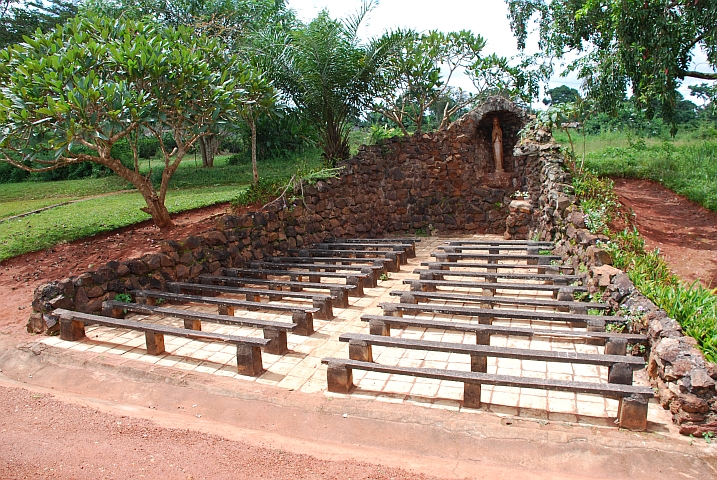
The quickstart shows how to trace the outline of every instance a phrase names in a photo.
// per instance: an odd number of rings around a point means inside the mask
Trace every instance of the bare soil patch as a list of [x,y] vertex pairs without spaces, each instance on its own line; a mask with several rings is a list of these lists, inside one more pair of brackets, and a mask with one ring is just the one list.
[[699,280],[706,286],[717,287],[717,214],[652,181],[619,178],[614,180],[616,192],[621,202],[635,214],[633,221],[650,249],[659,248],[665,259],[674,273],[687,282]]
[[17,331],[16,327],[25,325],[30,314],[34,289],[41,284],[75,275],[100,266],[112,260],[120,261],[159,251],[163,241],[171,239],[182,239],[190,235],[205,231],[213,227],[218,217],[229,212],[232,207],[228,204],[221,204],[171,215],[175,225],[172,229],[163,231],[159,229],[150,221],[145,222],[70,243],[57,245],[52,248],[8,259],[0,263],[0,290],[3,298],[0,304],[0,332]]

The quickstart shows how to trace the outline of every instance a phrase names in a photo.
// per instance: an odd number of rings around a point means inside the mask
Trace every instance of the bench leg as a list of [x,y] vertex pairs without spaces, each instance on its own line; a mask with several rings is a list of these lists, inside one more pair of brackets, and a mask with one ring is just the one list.
[[395,252],[391,252],[386,254],[386,258],[390,260],[390,262],[386,262],[386,268],[391,272],[400,272],[400,268],[401,262],[399,254]]
[[234,316],[235,310],[233,306],[225,305],[218,305],[217,310],[218,308],[218,314],[221,315]]
[[149,332],[145,332],[145,336],[147,352],[150,355],[159,355],[165,352],[164,334]]
[[313,322],[313,317],[311,312],[296,311],[292,313],[292,322],[298,325],[294,332],[298,335],[309,336],[314,333]]
[[353,381],[352,369],[344,365],[329,362],[327,369],[327,376],[328,392],[348,394],[354,386]]
[[118,319],[121,319],[125,317],[125,311],[121,308],[105,308],[103,305],[102,314],[104,316],[106,316]]
[[201,320],[195,319],[184,319],[183,321],[185,330],[186,329],[194,330],[198,331],[201,331]]
[[633,371],[632,367],[628,364],[624,363],[616,363],[609,367],[608,376],[608,382],[610,383],[617,384],[632,385],[633,381]]
[[331,320],[335,318],[332,307],[332,301],[330,297],[325,299],[313,299],[313,307],[320,309],[316,314],[317,319],[326,320]]
[[562,288],[553,291],[553,298],[559,301],[575,301],[572,290],[569,288]]
[[[605,320],[600,318],[597,315],[595,319],[591,319],[587,322],[587,326],[586,330],[589,332],[605,332],[606,326]],[[592,345],[602,345],[605,339],[599,338],[589,338],[585,343]]]
[[349,359],[367,362],[373,362],[372,351],[371,345],[364,341],[356,340],[349,340]]
[[339,308],[348,308],[349,306],[347,291],[342,288],[334,288],[330,287],[329,291],[332,296],[336,299],[331,301]]
[[476,372],[487,373],[487,356],[483,355],[475,355],[471,354],[471,371]]
[[321,279],[321,276],[319,275],[309,275],[309,282],[314,283],[320,283]]
[[70,317],[60,317],[60,339],[67,341],[77,341],[85,337],[85,332],[84,323],[74,320]]
[[613,337],[608,339],[608,340],[605,344],[605,348],[604,353],[607,355],[626,355],[627,351],[627,340],[623,338],[617,338]]
[[378,280],[380,276],[378,269],[367,268],[361,270],[361,273],[367,274],[369,275],[367,281],[369,282],[365,285],[369,288],[376,288],[378,284]]
[[464,395],[463,406],[467,408],[474,408],[476,409],[481,407],[481,385],[477,383],[464,382]]
[[400,297],[400,303],[414,304],[418,304],[418,302],[414,294],[408,293],[402,293]]
[[369,332],[371,335],[390,336],[390,326],[391,325],[379,320],[369,320]]
[[621,398],[618,411],[618,423],[621,428],[636,431],[645,431],[647,426],[648,399],[642,396],[633,395],[633,396]]
[[287,334],[286,330],[282,330],[271,328],[263,328],[263,337],[271,342],[264,347],[264,352],[277,355],[282,355],[288,352],[287,339]]
[[[527,255],[539,255],[540,251],[538,248],[530,247],[532,248],[527,248]],[[539,262],[537,258],[533,259],[529,259],[525,262],[529,265],[538,265]]]
[[156,298],[151,297],[137,296],[136,299],[136,303],[151,306],[156,306]]
[[396,305],[394,304],[387,304],[382,307],[384,312],[384,316],[402,317],[402,310],[398,309]]
[[257,346],[253,346],[240,344],[237,344],[237,370],[239,374],[251,376],[259,376],[263,370],[261,352],[261,348]]
[[352,285],[356,287],[348,291],[348,295],[354,297],[364,297],[364,277],[352,276],[348,276],[346,279],[346,285]]

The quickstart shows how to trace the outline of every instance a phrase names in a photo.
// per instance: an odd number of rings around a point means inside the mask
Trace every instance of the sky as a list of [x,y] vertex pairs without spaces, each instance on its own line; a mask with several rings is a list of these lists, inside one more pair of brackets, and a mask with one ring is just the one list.
[[[509,58],[518,54],[517,42],[512,34],[507,14],[508,10],[505,0],[380,0],[378,6],[372,11],[359,32],[361,37],[365,39],[381,35],[385,31],[398,27],[409,28],[419,31],[437,30],[446,32],[464,30],[470,30],[487,40],[487,45],[484,50],[485,54],[495,53]],[[342,18],[357,11],[362,2],[358,0],[287,0],[288,6],[294,10],[302,21],[310,21],[325,7],[333,18]],[[556,74],[550,81],[549,88],[564,85],[580,90],[580,82],[575,76],[561,77]],[[454,85],[467,89],[473,88],[471,82],[464,76],[457,77]],[[699,103],[694,97],[689,97],[688,84],[698,84],[704,81],[687,81],[679,90],[687,98]],[[537,35],[528,38],[528,54],[537,53]],[[697,55],[697,63],[704,61],[704,55]],[[538,102],[535,106],[543,105]]]

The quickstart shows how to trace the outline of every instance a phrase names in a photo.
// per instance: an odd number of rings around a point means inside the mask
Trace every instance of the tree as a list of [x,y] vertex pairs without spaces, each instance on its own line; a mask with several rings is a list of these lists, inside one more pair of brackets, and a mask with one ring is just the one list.
[[[382,88],[377,102],[373,104],[373,110],[390,119],[403,131],[404,135],[408,135],[407,124],[411,122],[419,134],[422,130],[425,114],[437,102],[446,97],[451,88],[450,82],[455,73],[460,69],[467,71],[480,60],[480,53],[485,45],[485,39],[468,31],[444,33],[437,31],[432,31],[422,35],[412,31],[397,31],[384,34],[387,41],[392,37],[400,39],[400,49],[397,55],[392,56],[389,66],[383,71]],[[448,119],[456,112],[474,100],[471,95],[462,95],[460,91],[457,97],[459,102],[445,102],[441,118]],[[441,71],[445,67],[445,78]]]
[[546,91],[549,98],[544,98],[543,103],[548,106],[552,105],[556,105],[564,103],[576,102],[581,98],[578,90],[569,87],[565,85],[560,86]]
[[369,104],[374,96],[378,73],[386,66],[389,53],[396,44],[395,39],[389,37],[376,40],[364,45],[359,42],[357,31],[362,21],[373,6],[375,2],[365,2],[357,14],[341,21],[331,19],[326,11],[321,12],[310,24],[294,29],[284,42],[266,42],[263,53],[264,65],[271,63],[275,67],[270,70],[275,85],[285,93],[318,133],[326,162],[330,165],[349,156],[348,134],[351,120],[360,114],[361,108]]
[[247,77],[242,82],[246,89],[246,102],[243,107],[239,110],[239,114],[249,127],[251,132],[251,155],[253,178],[253,184],[258,185],[259,180],[257,160],[257,119],[263,113],[269,112],[274,106],[276,102],[276,94],[275,90],[264,74],[259,74],[253,71],[249,71]]
[[[513,33],[517,36],[519,48],[524,49],[531,23],[537,22],[539,33],[539,45],[546,58],[563,58],[569,52],[577,53],[579,58],[568,65],[568,71],[575,71],[583,82],[583,89],[590,98],[594,99],[601,110],[610,111],[618,107],[629,87],[639,103],[650,116],[653,112],[652,99],[659,102],[664,118],[674,126],[676,122],[677,88],[686,77],[717,81],[717,2],[699,0],[507,0]],[[706,53],[709,69],[692,69],[692,61],[698,48]]]
[[36,1],[14,0],[5,0],[0,3],[0,48],[4,48],[10,45],[22,42],[24,36],[32,36],[38,28],[47,33],[56,26],[62,24],[77,14],[78,10],[78,0],[58,0]]
[[[40,35],[0,52],[0,134],[0,160],[31,172],[45,171],[80,162],[93,162],[107,167],[136,187],[148,204],[144,209],[161,229],[173,224],[164,203],[170,180],[188,150],[215,125],[234,121],[232,114],[242,103],[242,91],[233,70],[236,62],[216,40],[197,35],[188,27],[166,28],[127,19],[115,21],[101,16],[73,20],[48,34]],[[141,130],[147,130],[158,139],[164,162],[158,190],[152,183],[151,174],[140,174],[136,139]],[[126,166],[111,154],[112,146],[126,137],[134,149],[134,165]],[[170,148],[164,140],[168,132],[177,146]]]

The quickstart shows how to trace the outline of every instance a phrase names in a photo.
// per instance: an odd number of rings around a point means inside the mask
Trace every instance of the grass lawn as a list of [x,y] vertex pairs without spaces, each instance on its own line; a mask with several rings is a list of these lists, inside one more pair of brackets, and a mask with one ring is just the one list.
[[[83,200],[68,205],[60,206],[21,218],[0,223],[0,261],[17,255],[50,247],[56,244],[90,236],[147,220],[151,217],[140,210],[146,204],[138,192],[121,192],[134,187],[115,175],[110,177],[51,182],[27,182],[12,184],[0,184],[0,220],[48,206],[75,200]],[[247,164],[227,165],[229,155],[216,158],[214,169],[203,169],[189,157],[181,164],[171,181],[166,203],[169,213],[174,213],[215,204],[236,201],[251,182],[251,166]],[[310,151],[294,158],[270,159],[258,162],[260,178],[272,181],[287,177],[294,173],[300,165],[315,167],[322,163],[317,151]],[[148,172],[151,164],[153,175],[161,175],[160,161],[143,161],[141,170]],[[97,195],[106,195],[100,198],[89,198]]]

